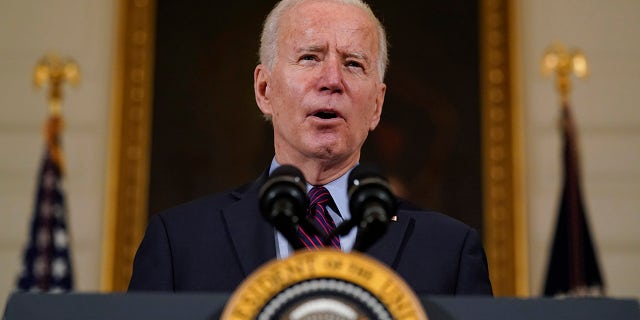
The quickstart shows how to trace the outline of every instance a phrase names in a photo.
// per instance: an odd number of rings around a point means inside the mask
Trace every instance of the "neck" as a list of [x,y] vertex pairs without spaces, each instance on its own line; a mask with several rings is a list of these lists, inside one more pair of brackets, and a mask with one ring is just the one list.
[[336,160],[334,159],[324,159],[310,158],[294,159],[285,155],[276,154],[276,161],[281,164],[289,164],[294,166],[301,170],[308,183],[312,185],[324,185],[340,177],[357,164],[360,155],[359,152],[345,159]]

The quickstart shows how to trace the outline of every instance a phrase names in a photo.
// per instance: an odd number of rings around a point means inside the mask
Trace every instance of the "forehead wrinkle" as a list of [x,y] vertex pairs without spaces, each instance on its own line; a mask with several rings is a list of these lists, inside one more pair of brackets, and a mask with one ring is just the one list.
[[[364,61],[368,63],[370,62],[370,57],[368,53],[375,55],[375,52],[369,52],[369,49],[376,50],[373,48],[367,48],[367,44],[368,40],[366,36],[363,43],[362,41],[357,45],[351,42],[344,45],[339,45],[336,49],[340,54],[344,58],[353,58]],[[363,45],[365,47],[359,47]]]
[[[339,26],[326,20],[324,16],[318,13],[325,10],[315,7],[301,9],[310,2],[303,2],[291,8],[284,14],[281,26],[283,31],[278,37],[281,45],[286,45],[287,38],[295,43],[293,47],[295,53],[308,52],[326,52],[334,49],[342,59],[352,58],[361,60],[368,64],[376,63],[378,50],[378,34],[374,23],[368,18],[363,20],[359,14],[353,19],[349,19],[347,24]],[[332,33],[331,40],[325,38],[327,32]],[[305,14],[300,14],[302,9]]]

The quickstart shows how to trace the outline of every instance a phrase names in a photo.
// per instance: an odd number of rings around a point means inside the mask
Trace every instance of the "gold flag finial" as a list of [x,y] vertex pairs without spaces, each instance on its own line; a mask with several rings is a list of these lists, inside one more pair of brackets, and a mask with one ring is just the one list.
[[80,80],[80,75],[78,66],[73,59],[67,58],[61,58],[53,52],[46,55],[38,61],[34,71],[34,83],[37,88],[41,87],[48,83],[49,85],[49,111],[51,116],[61,116],[62,86],[66,80],[73,85],[77,85]]
[[568,106],[568,98],[571,87],[570,77],[573,72],[578,78],[584,78],[588,76],[589,72],[585,55],[578,49],[573,49],[569,50],[561,43],[556,43],[549,46],[545,51],[542,61],[541,68],[544,75],[549,76],[555,72],[556,76],[556,87],[560,94],[563,107]]
[[56,164],[60,170],[62,175],[64,171],[64,161],[61,149],[61,141],[60,137],[64,123],[63,123],[61,107],[62,97],[62,85],[67,81],[73,85],[77,85],[80,80],[80,75],[78,65],[71,59],[67,58],[63,59],[53,53],[49,53],[39,60],[34,70],[34,85],[39,88],[49,83],[49,117],[45,124],[44,131],[47,145],[47,149],[52,160]]

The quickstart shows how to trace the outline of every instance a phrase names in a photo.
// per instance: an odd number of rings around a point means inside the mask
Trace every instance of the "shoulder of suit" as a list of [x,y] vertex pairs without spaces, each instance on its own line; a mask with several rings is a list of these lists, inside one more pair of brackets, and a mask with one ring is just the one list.
[[256,182],[252,182],[231,190],[207,195],[172,207],[158,213],[163,219],[171,219],[178,216],[183,219],[187,215],[209,214],[212,212],[218,212],[228,206],[231,205],[241,199],[244,195],[252,186]]

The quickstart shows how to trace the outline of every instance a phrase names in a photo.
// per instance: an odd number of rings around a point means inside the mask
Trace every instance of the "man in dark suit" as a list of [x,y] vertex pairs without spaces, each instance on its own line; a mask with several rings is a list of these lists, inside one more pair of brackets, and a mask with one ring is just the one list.
[[[262,264],[274,258],[286,258],[293,250],[283,236],[260,216],[258,203],[258,191],[270,172],[282,164],[292,164],[302,171],[310,189],[320,188],[330,193],[331,205],[322,207],[323,218],[338,225],[350,218],[346,187],[348,174],[358,164],[361,148],[369,132],[375,129],[380,119],[386,88],[383,82],[387,61],[387,47],[384,29],[367,5],[358,0],[282,0],[272,11],[266,19],[261,39],[260,62],[254,73],[254,89],[258,106],[267,119],[273,123],[275,156],[268,172],[254,182],[231,192],[209,196],[160,213],[152,218],[136,256],[129,290],[206,291],[231,292],[241,281]],[[416,210],[401,202],[396,218],[385,235],[365,252],[391,267],[419,294],[491,294],[486,260],[479,237],[475,231],[462,223],[441,214]],[[337,245],[345,252],[353,248],[357,230],[340,237]]]

